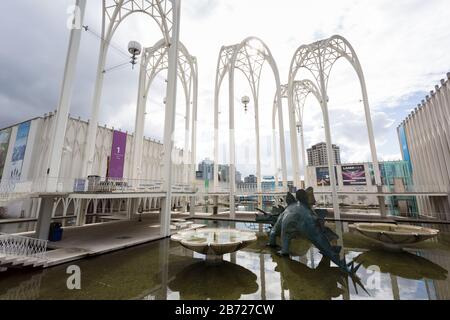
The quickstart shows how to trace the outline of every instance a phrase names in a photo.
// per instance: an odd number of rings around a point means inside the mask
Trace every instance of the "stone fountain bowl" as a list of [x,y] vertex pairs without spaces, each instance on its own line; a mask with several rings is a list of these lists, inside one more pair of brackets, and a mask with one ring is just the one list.
[[381,223],[358,223],[348,226],[353,230],[354,230],[366,237],[381,244],[386,248],[396,250],[401,250],[406,245],[410,245],[419,243],[435,237],[439,234],[439,230],[408,225],[400,225]]
[[246,247],[253,242],[257,240],[256,233],[234,229],[223,229],[205,228],[203,229],[183,231],[171,236],[172,240],[180,243],[184,247],[198,253],[206,255],[222,256],[225,254],[236,252]]

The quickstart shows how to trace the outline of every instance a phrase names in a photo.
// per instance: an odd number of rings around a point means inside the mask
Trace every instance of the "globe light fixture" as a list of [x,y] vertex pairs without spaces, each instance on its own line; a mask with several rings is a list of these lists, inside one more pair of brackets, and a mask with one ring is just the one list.
[[299,120],[296,124],[296,127],[299,134],[300,134],[302,126],[301,122]]
[[140,55],[142,51],[142,47],[140,43],[136,41],[130,41],[128,45],[128,52],[132,55],[131,60],[131,62],[133,69],[135,64],[136,66],[137,60],[137,56],[139,56]]
[[244,109],[246,113],[248,110],[248,105],[250,102],[250,98],[247,96],[243,96],[241,100],[242,104],[244,104]]

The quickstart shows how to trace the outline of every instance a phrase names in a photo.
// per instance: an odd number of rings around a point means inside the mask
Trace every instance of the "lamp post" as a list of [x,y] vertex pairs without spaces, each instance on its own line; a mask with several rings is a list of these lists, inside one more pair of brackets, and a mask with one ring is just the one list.
[[248,105],[250,102],[250,98],[247,96],[243,96],[241,100],[241,101],[244,106],[244,110],[246,114],[248,110]]
[[137,61],[137,57],[141,54],[142,50],[142,47],[140,43],[136,41],[130,41],[128,45],[128,52],[132,55],[130,63],[132,64],[132,68],[134,69],[134,65],[136,65]]

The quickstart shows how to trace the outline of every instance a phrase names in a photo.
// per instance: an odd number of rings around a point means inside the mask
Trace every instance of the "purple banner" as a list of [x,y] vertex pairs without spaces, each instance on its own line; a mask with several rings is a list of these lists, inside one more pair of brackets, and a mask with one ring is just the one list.
[[125,158],[126,146],[127,134],[122,132],[114,131],[113,136],[112,148],[110,161],[109,168],[109,178],[122,179],[123,177]]

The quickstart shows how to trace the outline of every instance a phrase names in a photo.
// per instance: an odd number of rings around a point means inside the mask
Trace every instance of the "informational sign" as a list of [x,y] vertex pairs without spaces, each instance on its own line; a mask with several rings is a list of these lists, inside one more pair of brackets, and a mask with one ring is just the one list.
[[[329,171],[328,167],[316,167],[316,171],[317,185],[320,186],[331,186]],[[336,185],[338,185],[337,172],[336,167],[334,167],[335,169]]]
[[13,180],[20,180],[22,173],[22,169],[26,151],[31,122],[31,121],[20,124],[18,128],[16,139],[14,146],[9,176],[6,178]]
[[367,185],[367,183],[364,165],[350,165],[348,166],[342,166],[342,174],[343,182],[344,186],[358,186]]
[[109,178],[118,179],[122,179],[123,177],[125,160],[126,146],[127,134],[119,131],[113,131],[113,138],[111,154],[109,166]]
[[8,150],[10,141],[11,133],[11,128],[0,131],[0,181],[2,178],[2,176],[5,165]]

